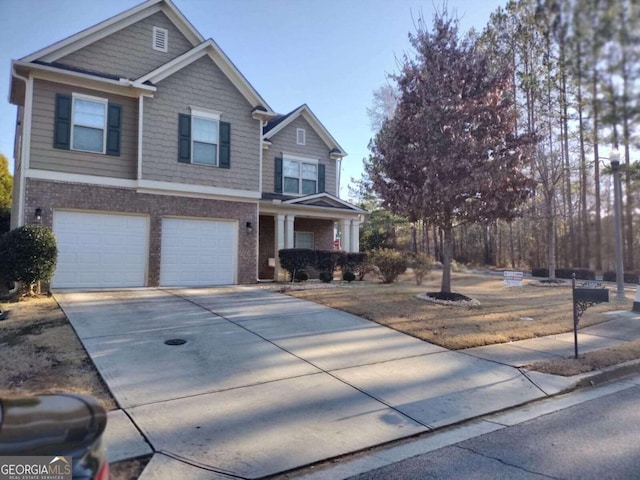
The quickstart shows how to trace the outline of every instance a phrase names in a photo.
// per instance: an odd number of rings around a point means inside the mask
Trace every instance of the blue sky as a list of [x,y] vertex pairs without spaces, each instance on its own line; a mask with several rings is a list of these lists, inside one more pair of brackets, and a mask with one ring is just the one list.
[[[362,159],[368,155],[367,145],[372,134],[366,112],[375,89],[385,83],[385,74],[396,71],[396,59],[409,49],[407,34],[413,30],[413,19],[421,13],[430,23],[435,7],[443,2],[428,0],[173,0],[175,4],[205,38],[213,38],[273,109],[283,114],[306,102],[349,155],[343,162],[341,197],[347,198],[347,186],[351,177],[359,178],[362,170]],[[13,147],[16,107],[8,103],[10,60],[20,58],[141,3],[137,0],[0,0],[0,152],[7,156],[13,170]],[[447,10],[459,18],[464,32],[472,27],[481,30],[487,22],[492,11],[505,4],[507,0],[448,0]]]

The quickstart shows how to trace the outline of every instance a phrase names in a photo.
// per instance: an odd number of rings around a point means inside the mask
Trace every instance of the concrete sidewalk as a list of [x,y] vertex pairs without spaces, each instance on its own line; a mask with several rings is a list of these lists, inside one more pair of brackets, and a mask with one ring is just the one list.
[[[457,351],[476,357],[515,367],[522,367],[546,360],[570,357],[574,355],[574,333],[569,333],[512,342],[472,348]],[[611,311],[601,314],[611,319],[603,323],[580,329],[578,333],[578,342],[579,354],[602,349],[614,347],[640,338],[640,316],[637,312],[625,311]]]
[[[227,287],[206,289],[146,289],[115,292],[55,292],[55,296],[68,317],[122,410],[111,415],[106,439],[110,461],[136,456],[145,451],[155,452],[141,479],[195,478],[259,478],[450,425],[555,394],[573,385],[573,379],[524,372],[508,363],[504,352],[492,358],[489,351],[454,353],[355,316],[302,300],[252,287]],[[165,345],[171,339],[187,340],[180,346]],[[516,347],[526,354],[535,349]]]

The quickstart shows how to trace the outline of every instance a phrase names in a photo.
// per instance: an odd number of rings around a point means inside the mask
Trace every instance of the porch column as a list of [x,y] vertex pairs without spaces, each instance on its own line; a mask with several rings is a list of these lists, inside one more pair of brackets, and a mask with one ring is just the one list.
[[350,242],[351,234],[351,220],[347,219],[341,219],[341,247],[344,251],[351,252],[351,240]]
[[359,252],[359,231],[360,233],[359,227],[360,223],[359,219],[355,219],[351,221],[351,247],[350,252]]
[[278,281],[285,281],[285,273],[280,264],[278,251],[285,248],[285,215],[278,213],[275,219],[275,255],[274,253],[275,261],[275,279]]
[[294,225],[295,215],[287,214],[285,222],[285,248],[294,248]]

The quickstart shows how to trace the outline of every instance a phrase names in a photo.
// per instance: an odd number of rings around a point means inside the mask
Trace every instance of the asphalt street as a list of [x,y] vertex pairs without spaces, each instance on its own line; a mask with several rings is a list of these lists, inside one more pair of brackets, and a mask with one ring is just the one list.
[[383,480],[436,479],[572,479],[640,479],[640,387],[636,386],[513,426],[490,433],[374,470],[351,478],[353,480]]

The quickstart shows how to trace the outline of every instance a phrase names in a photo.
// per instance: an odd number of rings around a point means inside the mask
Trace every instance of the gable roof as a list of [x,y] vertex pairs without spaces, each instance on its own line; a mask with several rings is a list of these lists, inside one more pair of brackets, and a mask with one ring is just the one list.
[[135,80],[135,84],[144,84],[148,82],[154,84],[161,81],[191,64],[206,55],[215,63],[232,82],[234,85],[251,104],[255,107],[254,111],[266,117],[271,117],[275,114],[266,102],[219,47],[212,39],[208,39],[181,55],[152,71]]
[[263,129],[263,138],[267,140],[275,135],[297,118],[301,116],[306,120],[327,146],[331,149],[331,153],[339,157],[343,157],[348,154],[342,148],[306,104],[304,104],[294,110],[284,115],[280,115],[271,119]]
[[293,198],[282,201],[282,204],[299,205],[313,206],[320,207],[346,209],[358,213],[366,214],[369,212],[326,192],[322,192],[306,196]]
[[147,1],[86,29],[24,57],[20,60],[24,62],[32,62],[36,60],[51,63],[80,49],[156,13],[161,11],[165,14],[192,45],[197,45],[203,42],[204,38],[170,0],[147,0]]
[[[206,40],[184,16],[170,0],[149,0],[141,4],[49,46],[22,58],[19,63],[46,65],[64,70],[74,70],[69,67],[55,63],[57,60],[108,36],[158,12],[163,12],[176,27],[193,46],[192,49],[141,77],[132,83],[139,86],[147,82],[155,83],[184,68],[203,56],[208,55],[253,106],[258,108],[257,116],[266,119],[275,115],[269,106],[215,42],[211,39]],[[117,76],[84,71],[84,74],[118,80]]]

